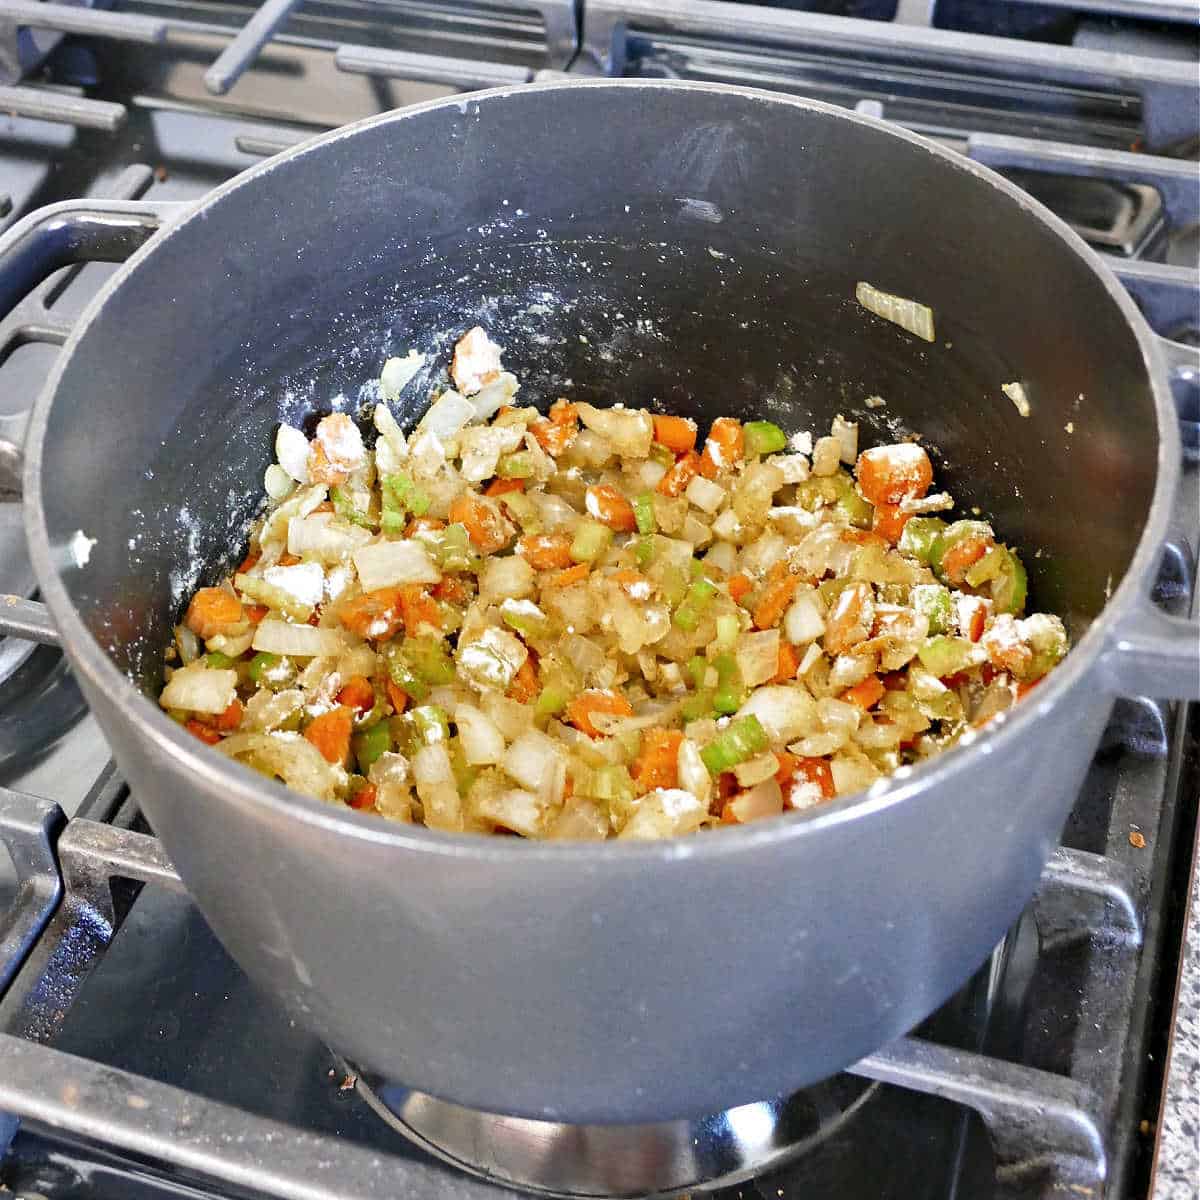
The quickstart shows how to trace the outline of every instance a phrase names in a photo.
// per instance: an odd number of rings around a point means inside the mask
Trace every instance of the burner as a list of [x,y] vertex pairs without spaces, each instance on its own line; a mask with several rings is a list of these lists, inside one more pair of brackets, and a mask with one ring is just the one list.
[[359,1073],[341,1059],[360,1096],[392,1128],[424,1150],[474,1176],[550,1198],[661,1197],[709,1192],[749,1179],[805,1154],[838,1130],[873,1097],[880,1085],[842,1074],[786,1099],[747,1104],[710,1116],[645,1125],[572,1125],[479,1112]]

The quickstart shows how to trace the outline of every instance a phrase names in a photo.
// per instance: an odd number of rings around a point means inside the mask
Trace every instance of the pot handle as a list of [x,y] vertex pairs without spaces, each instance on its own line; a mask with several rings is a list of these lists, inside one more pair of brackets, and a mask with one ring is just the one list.
[[[90,261],[123,262],[168,223],[181,217],[192,205],[186,202],[83,200],[56,203],[29,214],[0,236],[0,318],[6,316],[43,280],[62,267]],[[15,595],[0,594],[0,634],[57,646],[61,638],[44,605]],[[0,492],[21,492],[22,456],[19,447],[0,439]]]
[[[1155,606],[1148,597],[1143,597],[1123,628],[1118,631],[1109,654],[1112,680],[1121,695],[1147,695],[1159,699],[1200,700],[1200,618],[1172,616]],[[1179,412],[1183,459],[1186,464],[1195,464],[1200,457],[1200,350],[1162,337],[1158,338]],[[1194,471],[1185,470],[1182,486],[1194,487],[1196,483]]]

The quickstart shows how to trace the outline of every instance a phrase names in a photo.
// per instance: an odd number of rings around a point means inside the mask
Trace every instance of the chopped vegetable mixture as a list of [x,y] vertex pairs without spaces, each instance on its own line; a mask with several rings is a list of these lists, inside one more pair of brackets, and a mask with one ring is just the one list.
[[981,519],[952,519],[953,498],[934,491],[930,456],[913,440],[859,450],[857,425],[837,417],[827,437],[791,438],[772,422],[717,419],[705,435],[682,417],[557,400],[547,414],[516,404],[519,384],[482,328],[459,340],[444,388],[411,436],[403,434],[389,408],[425,362],[421,355],[389,359],[382,372],[371,449],[353,419],[337,411],[319,421],[313,439],[284,424],[265,481],[268,504],[242,564],[227,580],[194,594],[170,650],[161,704],[203,742],[301,792],[338,804],[440,829],[560,839],[658,838],[817,806],[938,753],[1007,710],[1066,654],[1068,637],[1057,616],[1026,612],[1026,574],[1018,555]]

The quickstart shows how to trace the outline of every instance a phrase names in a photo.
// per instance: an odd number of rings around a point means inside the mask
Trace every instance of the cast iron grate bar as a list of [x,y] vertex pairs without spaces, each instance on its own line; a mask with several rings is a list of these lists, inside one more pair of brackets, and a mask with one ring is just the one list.
[[527,83],[535,76],[531,69],[510,64],[497,63],[357,45],[342,45],[337,50],[334,58],[338,70],[348,73],[400,78],[416,81],[451,84],[463,90]]
[[150,44],[162,43],[167,37],[167,22],[161,19],[134,14],[33,0],[0,0],[0,21],[22,28],[34,28],[76,35],[100,37]]
[[1200,128],[1200,83],[1193,63],[1120,54],[900,24],[708,0],[590,0],[584,9],[583,52],[607,74],[620,75],[628,68],[627,47],[629,37],[686,36],[731,50],[755,43],[823,57],[889,63],[943,75],[956,72],[971,80],[973,89],[999,78],[1094,93],[1139,96],[1146,143],[1157,150],[1195,137]]
[[113,133],[120,129],[126,120],[127,110],[122,104],[96,100],[44,88],[27,86],[0,86],[0,112],[7,114]]
[[1080,13],[1092,13],[1138,19],[1196,24],[1200,23],[1200,5],[1194,0],[1011,0],[1011,2],[1067,9]]
[[4,992],[48,921],[63,891],[51,842],[65,818],[57,804],[37,797],[0,788],[0,842],[8,849],[16,874],[17,888],[8,911],[0,911],[0,996]]
[[204,75],[205,86],[212,95],[223,95],[233,86],[302,0],[266,0],[237,34]]
[[1165,212],[1174,230],[1182,231],[1200,223],[1200,167],[1194,161],[992,134],[972,134],[968,139],[967,156],[994,169],[1014,168],[1096,179],[1125,184],[1143,183],[1152,187],[1160,194]]

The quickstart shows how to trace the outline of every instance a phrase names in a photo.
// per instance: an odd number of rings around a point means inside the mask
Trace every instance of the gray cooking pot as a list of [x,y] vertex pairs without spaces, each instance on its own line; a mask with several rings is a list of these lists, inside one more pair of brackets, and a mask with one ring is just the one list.
[[[28,440],[25,491],[31,553],[53,624],[133,791],[212,927],[249,974],[346,1055],[397,1081],[474,1107],[572,1121],[643,1121],[704,1112],[783,1093],[826,1076],[912,1027],[962,984],[1029,900],[1119,692],[1192,697],[1200,691],[1197,628],[1159,615],[1148,600],[1181,461],[1165,351],[1100,260],[1058,220],[998,176],[913,135],[821,104],[716,85],[602,81],[495,90],[393,113],[322,137],[246,172],[170,222],[134,255],[82,317],[37,405]],[[237,561],[279,420],[306,421],[377,373],[385,355],[416,346],[444,357],[456,333],[479,322],[502,343],[529,399],[545,406],[559,394],[658,407],[699,417],[766,415],[792,428],[823,429],[838,410],[858,417],[867,441],[918,430],[935,450],[946,485],[991,516],[1005,540],[1025,548],[1034,604],[1065,616],[1076,643],[1066,662],[1003,724],[879,790],[752,826],[657,844],[538,844],[409,828],[295,795],[203,747],[158,710],[162,650],[189,591]],[[153,207],[112,204],[97,218],[68,205],[16,229],[2,242],[0,303],[81,246],[118,258],[156,226]],[[932,305],[939,339],[930,346],[863,312],[852,299],[857,279]],[[52,637],[37,611],[15,605],[5,628]],[[1023,419],[1000,387],[1022,380],[1033,411]],[[97,542],[81,567],[77,531]]]

